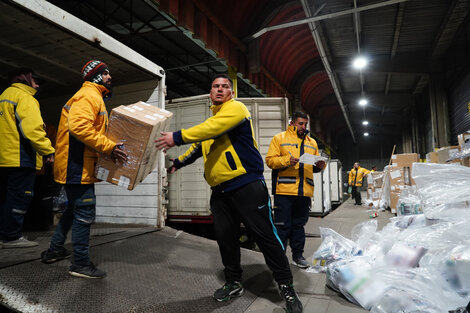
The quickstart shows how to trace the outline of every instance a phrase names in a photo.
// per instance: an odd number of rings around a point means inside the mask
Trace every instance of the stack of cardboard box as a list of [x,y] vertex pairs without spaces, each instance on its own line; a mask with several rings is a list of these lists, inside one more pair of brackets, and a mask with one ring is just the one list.
[[384,176],[384,172],[380,171],[375,171],[377,172],[372,172],[368,175],[367,176],[367,181],[368,185],[367,190],[368,199],[372,200],[373,201],[379,200],[382,193],[383,180]]
[[411,176],[412,172],[412,164],[415,162],[419,162],[419,155],[414,153],[410,153],[406,154],[398,154],[392,156],[392,165],[389,172],[390,184],[390,206],[392,214],[397,212],[397,206],[399,197],[402,191],[406,186],[410,186],[415,185],[415,183]]
[[[470,148],[470,131],[466,131],[468,132],[458,135],[458,139],[459,149],[461,152],[468,152],[468,151]],[[461,159],[460,160],[461,165],[463,165],[469,167],[470,167],[470,156],[466,156]]]
[[131,190],[139,183],[143,181],[148,174],[151,173],[158,163],[158,152],[153,141],[160,136],[160,132],[166,129],[173,114],[170,112],[143,102],[139,102],[125,106],[120,106],[112,110],[106,134],[107,137],[114,141],[123,143],[123,149],[128,155],[128,161],[122,165],[114,162],[109,155],[100,155],[97,164],[95,174],[97,178],[125,188]]
[[458,146],[453,146],[443,147],[433,152],[426,153],[426,161],[430,163],[455,163],[470,167],[470,157],[466,156],[466,157],[452,159],[453,156],[464,151],[468,149],[470,140],[470,131],[462,134],[458,135]]

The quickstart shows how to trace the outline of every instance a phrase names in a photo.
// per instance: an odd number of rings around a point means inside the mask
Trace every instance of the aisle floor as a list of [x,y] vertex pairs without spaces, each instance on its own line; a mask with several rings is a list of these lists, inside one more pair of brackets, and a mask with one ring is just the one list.
[[[92,230],[91,248],[90,253],[95,264],[108,272],[107,278],[100,280],[90,280],[71,277],[67,272],[69,261],[65,260],[49,265],[42,264],[39,260],[40,252],[47,247],[52,232],[26,233],[29,238],[40,242],[39,247],[22,249],[0,249],[0,304],[20,312],[190,312],[201,313],[212,312],[245,312],[258,313],[271,312],[284,313],[284,306],[262,255],[255,251],[242,249],[242,265],[244,269],[244,284],[246,291],[243,296],[228,303],[218,303],[212,300],[212,292],[223,284],[223,270],[216,242],[167,227],[158,231],[152,227],[130,226],[95,225]],[[305,313],[367,312],[325,286],[325,274],[307,272],[292,265],[295,287],[304,305]],[[354,206],[351,199],[323,218],[311,217],[306,227],[307,237],[304,256],[310,261],[314,252],[320,244],[319,227],[328,227],[349,238],[352,228],[359,223],[369,219],[370,213],[365,206]],[[379,228],[383,227],[393,215],[388,212],[379,212]],[[291,258],[289,248],[287,254]]]

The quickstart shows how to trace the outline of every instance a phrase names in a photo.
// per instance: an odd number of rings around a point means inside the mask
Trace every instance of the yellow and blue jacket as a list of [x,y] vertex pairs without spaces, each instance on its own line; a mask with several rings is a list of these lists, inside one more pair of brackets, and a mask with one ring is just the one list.
[[23,167],[34,168],[39,171],[42,167],[43,161],[43,157],[54,153],[55,151],[50,141],[47,137],[44,128],[44,123],[41,115],[39,103],[34,97],[36,90],[28,85],[20,83],[14,83],[3,92],[0,96],[0,139],[2,143],[0,150],[0,167]]
[[349,173],[349,178],[348,182],[350,186],[352,186],[361,187],[363,183],[363,179],[365,175],[369,174],[371,171],[368,170],[359,166],[356,170],[356,168],[351,169],[351,170]]
[[313,174],[322,170],[314,165],[298,163],[294,166],[289,165],[291,156],[298,158],[304,153],[308,153],[314,155],[319,155],[317,142],[306,134],[299,138],[296,126],[289,126],[287,130],[276,135],[272,138],[266,158],[266,163],[268,167],[272,169],[272,195],[288,195],[312,197],[314,189]]
[[54,167],[54,178],[56,182],[63,184],[90,184],[99,181],[94,175],[96,162],[98,157],[98,153],[111,154],[115,147],[116,143],[106,137],[105,132],[108,122],[108,115],[103,98],[109,91],[102,85],[86,81],[78,92],[63,106],[57,134],[56,151]]
[[258,150],[258,146],[254,136],[250,113],[244,104],[233,99],[222,104],[211,106],[213,116],[202,123],[191,128],[178,131],[172,134],[176,145],[192,143],[191,147],[183,154],[174,160],[174,167],[179,168],[192,163],[198,158],[203,156],[204,162],[204,176],[213,191],[222,192],[233,190],[253,181],[264,179],[263,173],[264,167],[262,158]]

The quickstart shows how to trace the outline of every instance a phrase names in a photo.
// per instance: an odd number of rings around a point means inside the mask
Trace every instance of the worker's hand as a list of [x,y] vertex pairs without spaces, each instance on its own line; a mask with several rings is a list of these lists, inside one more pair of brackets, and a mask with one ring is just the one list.
[[171,174],[175,173],[178,169],[175,167],[174,163],[174,159],[169,159],[172,163],[173,161],[173,165],[170,166],[167,170],[167,172]]
[[51,165],[53,164],[55,160],[54,155],[55,154],[50,154],[52,155],[48,155],[45,160],[46,164]]
[[294,166],[298,163],[299,159],[300,158],[296,158],[292,156],[290,158],[290,166]]
[[158,150],[162,150],[165,152],[172,147],[176,145],[175,144],[173,138],[173,132],[161,132],[162,137],[155,139],[156,147]]
[[111,157],[114,162],[120,162],[118,163],[123,164],[128,161],[127,154],[122,148],[123,148],[123,144],[124,143],[120,142],[118,143],[117,143],[111,154]]
[[315,165],[316,167],[321,169],[322,171],[326,166],[326,162],[322,160],[320,160],[316,162]]

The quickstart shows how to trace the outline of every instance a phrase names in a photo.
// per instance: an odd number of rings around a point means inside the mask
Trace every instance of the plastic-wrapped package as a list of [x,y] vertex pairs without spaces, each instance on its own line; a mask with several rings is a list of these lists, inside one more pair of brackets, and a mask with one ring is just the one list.
[[426,252],[425,248],[417,246],[409,246],[404,244],[400,242],[396,242],[393,246],[387,253],[384,259],[387,265],[397,267],[407,267],[411,268],[416,266],[421,258]]
[[397,215],[402,215],[419,214],[423,213],[420,195],[417,190],[415,186],[404,186],[406,187],[402,190],[398,200],[397,207]]
[[328,228],[324,228],[320,227],[320,234],[322,239],[322,243],[314,254],[313,253],[312,262],[313,266],[307,270],[310,272],[325,272],[327,266],[331,263],[340,260],[348,258],[352,256],[361,255],[362,251],[356,243],[342,236],[333,230]]
[[384,285],[382,297],[368,301],[375,304],[370,312],[385,312],[389,313],[408,312],[433,312],[447,312],[459,306],[465,305],[469,300],[448,289],[445,281],[438,273],[431,269],[421,268],[414,268],[404,272],[398,270],[393,268],[389,268],[380,271],[376,271],[371,279],[377,281],[376,285]]
[[396,217],[390,219],[392,224],[401,229],[411,228],[422,227],[426,226],[426,223],[424,215],[420,214],[416,214],[418,215],[404,215]]
[[340,292],[350,301],[356,304],[360,305],[350,293],[350,291],[354,292],[356,286],[362,283],[360,282],[369,278],[373,262],[373,259],[365,256],[358,256],[356,257],[342,260],[332,263],[327,267],[326,274],[326,282],[327,286],[336,291]]
[[377,220],[370,220],[363,222],[353,227],[352,231],[351,232],[351,239],[359,246],[361,250],[365,250],[364,249],[369,241],[377,230],[378,225]]

